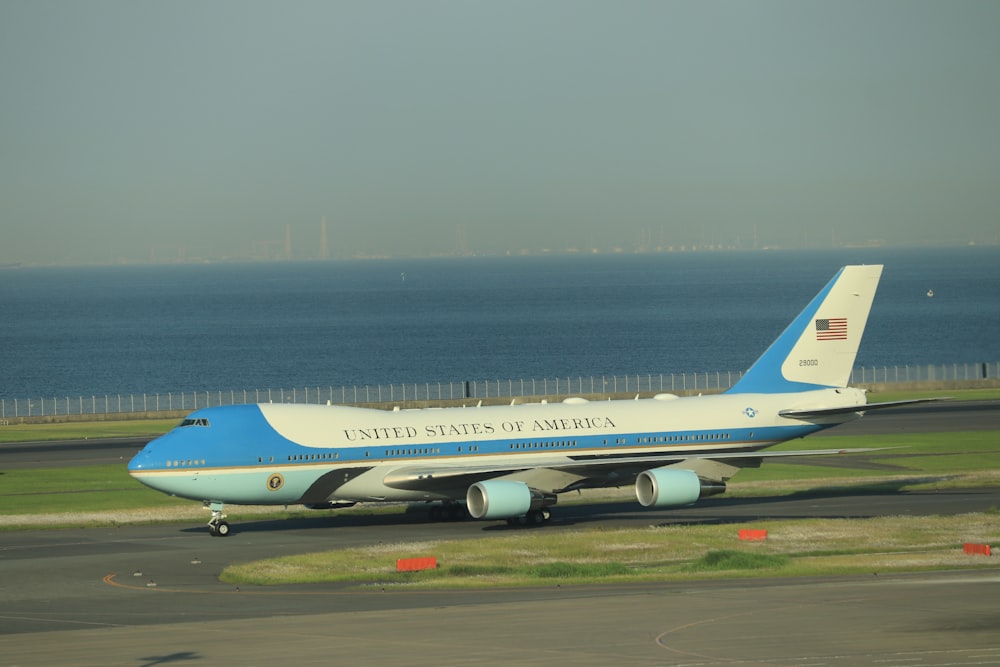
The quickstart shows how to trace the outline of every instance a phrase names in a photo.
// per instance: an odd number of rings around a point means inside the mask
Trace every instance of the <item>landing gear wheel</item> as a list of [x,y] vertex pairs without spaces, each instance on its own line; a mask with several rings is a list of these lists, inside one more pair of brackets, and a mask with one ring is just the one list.
[[551,513],[546,509],[540,509],[538,510],[532,510],[523,515],[506,519],[507,525],[513,527],[538,526],[548,521],[551,517]]
[[214,537],[220,536],[223,537],[228,536],[230,532],[230,528],[227,522],[224,520],[226,516],[223,511],[224,507],[222,503],[214,501],[210,503],[206,502],[206,506],[211,510],[212,515],[208,523],[209,531],[210,535]]
[[540,525],[545,522],[546,518],[546,513],[542,510],[531,510],[526,516],[527,523],[530,525]]
[[450,502],[443,504],[435,504],[430,507],[428,511],[429,520],[433,522],[448,521],[459,521],[464,520],[469,517],[466,507],[459,503]]

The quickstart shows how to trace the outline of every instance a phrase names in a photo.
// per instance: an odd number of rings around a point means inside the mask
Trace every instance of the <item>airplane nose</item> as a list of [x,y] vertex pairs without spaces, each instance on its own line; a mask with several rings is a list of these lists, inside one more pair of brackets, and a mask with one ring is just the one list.
[[128,467],[129,472],[142,470],[144,460],[149,457],[144,448],[134,456],[129,462]]
[[128,470],[130,473],[143,470],[145,465],[149,462],[152,452],[153,445],[156,441],[155,440],[150,442],[131,459],[128,465]]

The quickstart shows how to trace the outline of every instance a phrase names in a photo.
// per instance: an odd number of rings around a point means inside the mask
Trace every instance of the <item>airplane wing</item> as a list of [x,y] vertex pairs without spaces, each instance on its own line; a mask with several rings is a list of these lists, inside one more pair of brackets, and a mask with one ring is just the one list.
[[[818,449],[812,450],[666,454],[643,456],[616,456],[612,455],[574,458],[557,457],[547,460],[533,460],[530,464],[518,463],[503,465],[419,467],[415,466],[403,466],[392,471],[383,478],[384,485],[398,489],[439,493],[452,489],[463,490],[473,483],[499,477],[519,477],[521,472],[541,483],[545,480],[559,481],[559,485],[539,489],[556,493],[575,488],[590,486],[611,486],[628,484],[642,471],[657,467],[670,466],[691,469],[712,481],[724,481],[738,469],[759,467],[763,459],[808,456],[848,455],[878,451],[886,448],[854,448],[850,449]],[[706,465],[712,462],[719,463],[714,475]],[[591,479],[594,483],[583,483]]]
[[783,417],[805,419],[850,413],[852,412],[863,413],[871,410],[891,408],[921,403],[950,400],[950,397],[938,397],[936,398],[925,398],[875,403],[853,406],[799,410],[781,410],[778,414]]

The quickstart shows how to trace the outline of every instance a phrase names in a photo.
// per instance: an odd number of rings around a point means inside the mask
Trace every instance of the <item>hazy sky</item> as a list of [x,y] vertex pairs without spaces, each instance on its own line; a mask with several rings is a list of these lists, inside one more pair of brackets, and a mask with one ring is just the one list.
[[172,255],[183,245],[188,256],[246,254],[260,241],[282,241],[289,224],[297,256],[316,255],[321,217],[326,216],[333,254],[451,252],[463,244],[474,251],[708,243],[752,245],[755,224],[761,245],[843,241],[1000,240],[1000,2],[890,0],[809,2],[467,1],[305,2],[0,0],[0,261],[84,261]]

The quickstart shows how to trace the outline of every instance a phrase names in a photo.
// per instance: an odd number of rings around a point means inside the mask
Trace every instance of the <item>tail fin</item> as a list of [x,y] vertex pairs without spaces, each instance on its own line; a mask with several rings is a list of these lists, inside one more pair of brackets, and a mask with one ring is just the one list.
[[727,393],[773,393],[806,391],[821,388],[846,386],[854,363],[883,267],[879,265],[844,266],[742,377]]

